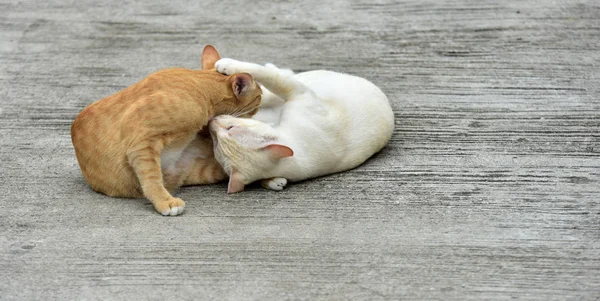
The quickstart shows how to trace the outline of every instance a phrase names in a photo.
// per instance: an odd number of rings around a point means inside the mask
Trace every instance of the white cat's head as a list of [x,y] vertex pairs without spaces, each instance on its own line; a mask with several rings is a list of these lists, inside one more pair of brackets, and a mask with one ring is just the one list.
[[277,176],[269,174],[282,158],[293,156],[293,151],[288,147],[279,143],[279,138],[273,128],[267,124],[253,119],[237,118],[226,115],[214,117],[209,123],[209,127],[214,144],[214,151],[215,157],[229,175],[228,193],[235,193],[243,190],[245,185],[260,179]]

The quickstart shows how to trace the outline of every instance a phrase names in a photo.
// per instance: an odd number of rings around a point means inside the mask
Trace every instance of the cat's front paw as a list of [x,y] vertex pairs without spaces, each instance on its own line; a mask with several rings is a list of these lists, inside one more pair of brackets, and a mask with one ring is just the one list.
[[183,213],[185,207],[185,203],[182,199],[178,198],[171,198],[166,200],[158,202],[154,204],[155,208],[158,212],[164,216],[174,216],[179,215]]
[[230,75],[234,74],[239,73],[241,72],[239,68],[242,62],[233,59],[227,58],[222,58],[215,63],[215,67],[217,71],[218,72],[225,75]]
[[287,179],[278,177],[274,178],[268,179],[263,179],[261,182],[262,186],[265,188],[273,190],[280,191],[287,185]]

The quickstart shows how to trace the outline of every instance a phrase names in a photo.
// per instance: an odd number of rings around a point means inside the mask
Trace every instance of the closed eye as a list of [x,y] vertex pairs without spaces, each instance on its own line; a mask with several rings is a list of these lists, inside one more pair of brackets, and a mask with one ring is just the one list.
[[229,126],[225,129],[228,131],[231,130],[234,126]]

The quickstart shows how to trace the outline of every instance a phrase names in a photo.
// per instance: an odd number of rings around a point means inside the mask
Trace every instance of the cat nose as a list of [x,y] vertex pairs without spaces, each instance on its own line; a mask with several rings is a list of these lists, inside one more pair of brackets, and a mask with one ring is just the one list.
[[212,128],[216,130],[219,129],[223,128],[223,129],[227,128],[227,124],[226,120],[223,120],[223,118],[214,117],[216,118],[212,118],[209,122],[209,128]]
[[220,125],[217,120],[211,119],[208,124],[209,133],[210,131],[213,134],[215,134],[220,127]]

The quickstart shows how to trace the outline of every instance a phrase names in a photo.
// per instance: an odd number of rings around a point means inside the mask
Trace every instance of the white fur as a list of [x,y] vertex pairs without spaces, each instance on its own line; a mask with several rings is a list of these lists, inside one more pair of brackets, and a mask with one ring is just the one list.
[[184,210],[184,206],[179,206],[171,208],[168,210],[160,213],[164,216],[174,216],[182,214]]
[[161,162],[161,169],[166,172],[169,173],[175,173],[176,171],[176,164],[179,159],[180,159],[183,152],[184,148],[180,147],[179,148],[167,149],[166,149],[162,151],[160,156]]
[[210,155],[210,148],[206,150],[206,146],[201,142],[197,143],[193,143],[188,142],[184,144],[182,143],[175,145],[171,145],[162,151],[160,156],[161,164],[161,170],[167,174],[178,174],[184,170],[188,169],[195,161],[198,158],[204,159]]
[[[297,181],[347,170],[358,166],[388,143],[394,127],[394,116],[388,100],[379,88],[365,79],[350,75],[323,70],[306,72],[294,75],[290,70],[282,70],[272,65],[264,66],[227,59],[220,59],[216,64],[217,71],[229,75],[241,72],[248,72],[260,83],[264,85],[263,104],[253,119],[236,118],[229,116],[218,116],[209,124],[215,142],[215,155],[227,173],[238,172],[245,184],[261,179],[280,177],[293,181]],[[279,144],[287,146],[293,150],[293,156],[280,159],[273,159],[264,147],[270,144]]]
[[263,187],[273,190],[277,191],[281,191],[287,184],[287,179],[283,178],[273,178],[271,179],[265,180],[264,184],[263,182]]

